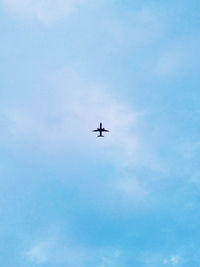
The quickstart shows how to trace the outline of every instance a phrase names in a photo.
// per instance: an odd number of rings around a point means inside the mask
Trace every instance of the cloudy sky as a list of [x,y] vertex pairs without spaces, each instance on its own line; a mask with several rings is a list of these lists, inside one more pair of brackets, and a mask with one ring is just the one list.
[[[164,267],[170,266],[200,267],[200,251],[199,247],[200,231],[199,225],[200,211],[200,93],[199,87],[200,51],[200,22],[199,18],[200,4],[198,0],[53,0],[0,0],[0,32],[1,36],[0,49],[0,123],[0,266],[7,267]],[[96,134],[91,131],[97,127],[100,121],[111,131],[103,138],[96,138]]]

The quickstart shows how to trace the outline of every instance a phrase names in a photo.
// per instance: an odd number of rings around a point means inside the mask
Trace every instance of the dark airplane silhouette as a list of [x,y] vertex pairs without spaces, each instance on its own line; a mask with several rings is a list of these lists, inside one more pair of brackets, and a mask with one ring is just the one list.
[[100,133],[99,136],[96,137],[104,137],[102,134],[102,132],[109,132],[109,130],[107,130],[104,128],[102,128],[102,123],[100,123],[100,128],[98,128],[95,130],[92,131],[95,132],[99,132]]

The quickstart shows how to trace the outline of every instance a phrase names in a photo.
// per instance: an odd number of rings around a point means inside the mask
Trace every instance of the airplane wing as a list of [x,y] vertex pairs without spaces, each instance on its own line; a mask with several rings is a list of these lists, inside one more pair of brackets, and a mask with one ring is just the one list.
[[109,132],[109,130],[107,130],[104,128],[101,130],[104,132]]
[[93,130],[93,132],[98,132],[99,130],[99,128],[95,129],[97,130]]

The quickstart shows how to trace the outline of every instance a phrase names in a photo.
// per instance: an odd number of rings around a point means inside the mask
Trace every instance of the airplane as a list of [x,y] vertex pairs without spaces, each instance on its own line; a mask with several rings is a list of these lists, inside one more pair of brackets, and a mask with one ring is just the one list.
[[102,134],[102,132],[109,132],[109,130],[107,130],[104,128],[102,128],[102,123],[100,123],[100,128],[98,128],[95,130],[92,131],[95,132],[99,132],[100,134],[96,137],[104,137]]

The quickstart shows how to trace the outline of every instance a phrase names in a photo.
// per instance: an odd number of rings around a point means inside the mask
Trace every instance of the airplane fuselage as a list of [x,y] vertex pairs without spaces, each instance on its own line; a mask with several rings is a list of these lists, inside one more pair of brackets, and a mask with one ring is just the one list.
[[102,123],[100,123],[100,127],[95,130],[92,131],[95,132],[99,132],[98,138],[99,137],[104,137],[102,134],[102,132],[109,132],[109,131],[102,127]]
[[102,132],[103,132],[102,123],[100,123],[99,133],[100,133],[98,137],[103,137]]

